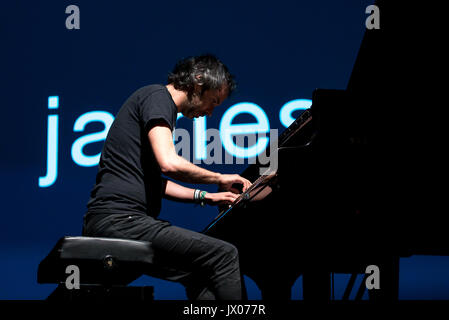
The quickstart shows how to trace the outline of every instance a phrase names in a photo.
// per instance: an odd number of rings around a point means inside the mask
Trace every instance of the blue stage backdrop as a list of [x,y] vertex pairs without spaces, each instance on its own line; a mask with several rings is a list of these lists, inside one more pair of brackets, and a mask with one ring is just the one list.
[[[181,117],[176,125],[200,137],[206,128],[218,129],[237,124],[253,124],[263,131],[269,128],[281,131],[309,105],[314,88],[345,89],[365,31],[366,9],[373,1],[362,0],[278,1],[78,1],[5,1],[0,4],[1,66],[1,100],[3,116],[1,131],[1,158],[0,299],[45,299],[55,285],[38,285],[36,279],[37,266],[61,236],[81,234],[82,218],[97,169],[98,158],[109,125],[122,104],[133,91],[145,85],[155,83],[165,84],[167,75],[179,58],[205,53],[214,53],[228,66],[237,79],[238,89],[233,96],[222,104],[211,118],[192,120]],[[401,260],[400,295],[402,299],[449,299],[448,258],[416,257]],[[204,208],[164,201],[161,218],[180,226],[199,231],[218,214],[215,207]],[[190,161],[200,161],[201,166],[225,173],[240,173],[248,164],[249,159],[239,159],[244,163],[206,165],[203,160],[206,141],[200,139],[197,144],[190,140]],[[135,284],[155,285],[155,299],[186,299],[182,285],[145,276],[136,280]],[[260,299],[260,292],[251,279],[246,278],[249,298]],[[336,275],[336,290],[342,292],[349,275]],[[293,288],[293,299],[301,299],[301,277]],[[216,187],[200,186],[213,192]],[[224,155],[230,146],[222,145]],[[288,214],[282,210],[276,214]]]

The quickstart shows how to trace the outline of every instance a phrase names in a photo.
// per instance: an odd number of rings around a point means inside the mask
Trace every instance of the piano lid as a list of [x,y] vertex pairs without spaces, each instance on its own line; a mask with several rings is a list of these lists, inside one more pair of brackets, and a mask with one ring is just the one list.
[[444,12],[437,4],[423,1],[411,3],[407,1],[375,1],[380,11],[380,29],[366,30],[347,88],[360,108],[365,114],[371,135],[371,141],[376,149],[376,160],[381,169],[383,182],[378,186],[383,192],[384,198],[379,200],[402,228],[409,231],[411,237],[422,243],[426,241],[436,243],[431,238],[437,238],[446,233],[443,222],[447,211],[446,197],[443,185],[447,183],[448,175],[448,146],[449,142],[446,94],[447,72],[447,53],[443,48],[447,38],[447,23],[438,15]]

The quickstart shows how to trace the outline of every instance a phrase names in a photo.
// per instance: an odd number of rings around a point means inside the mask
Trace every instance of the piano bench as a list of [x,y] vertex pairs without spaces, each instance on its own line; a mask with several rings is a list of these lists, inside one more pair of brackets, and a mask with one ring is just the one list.
[[47,299],[52,300],[112,300],[116,299],[153,300],[153,287],[135,287],[127,285],[142,275],[151,272],[154,253],[150,242],[110,238],[84,237],[73,237],[67,236],[60,239],[47,256],[39,264],[37,276],[38,283],[55,283],[59,284],[55,290]]

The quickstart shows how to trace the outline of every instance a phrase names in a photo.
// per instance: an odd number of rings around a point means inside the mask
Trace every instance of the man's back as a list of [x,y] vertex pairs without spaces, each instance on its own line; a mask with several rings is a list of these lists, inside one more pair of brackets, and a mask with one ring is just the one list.
[[139,89],[128,98],[119,111],[108,133],[100,159],[96,181],[88,205],[88,214],[103,213],[114,213],[133,212],[147,214],[157,217],[160,210],[162,194],[162,181],[160,168],[155,159],[150,145],[147,136],[151,121],[162,119],[173,129],[175,124],[177,111],[174,103],[166,87],[159,85],[150,85]]

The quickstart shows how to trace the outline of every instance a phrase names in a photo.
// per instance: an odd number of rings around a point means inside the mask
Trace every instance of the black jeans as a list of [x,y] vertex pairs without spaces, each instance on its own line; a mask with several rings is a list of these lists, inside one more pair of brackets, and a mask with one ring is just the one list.
[[102,214],[100,215],[90,215],[85,219],[83,227],[83,235],[88,236],[132,239],[152,242],[155,268],[148,275],[167,280],[179,282],[185,286],[188,299],[193,300],[238,300],[242,299],[241,278],[237,248],[230,243],[199,233],[171,225],[169,222],[160,220],[141,214]]

